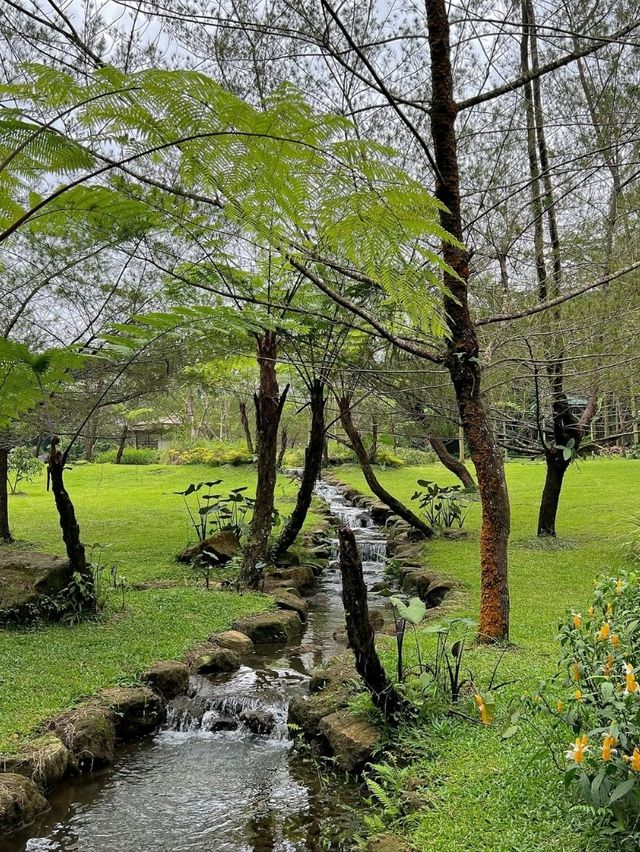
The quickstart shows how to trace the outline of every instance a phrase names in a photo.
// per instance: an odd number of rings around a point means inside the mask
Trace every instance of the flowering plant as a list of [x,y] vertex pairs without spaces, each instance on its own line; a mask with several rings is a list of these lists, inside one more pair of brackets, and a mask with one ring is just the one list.
[[565,735],[572,730],[572,739],[565,738],[564,757],[554,753],[557,764],[563,769],[565,784],[602,819],[607,823],[609,832],[630,834],[640,826],[640,682],[640,582],[640,577],[634,571],[615,576],[605,576],[595,582],[592,604],[585,612],[571,611],[560,625],[558,639],[562,649],[558,675],[552,684],[542,684],[538,692],[525,698],[529,720],[541,713],[551,717],[556,731]]

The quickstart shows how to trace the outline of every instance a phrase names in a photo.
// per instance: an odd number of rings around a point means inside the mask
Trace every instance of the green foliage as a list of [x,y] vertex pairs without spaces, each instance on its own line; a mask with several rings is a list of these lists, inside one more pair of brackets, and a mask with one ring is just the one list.
[[[126,447],[123,452],[120,464],[127,465],[143,465],[156,464],[159,460],[159,452],[150,448],[138,448]],[[94,458],[94,464],[113,464],[116,462],[117,450],[113,449],[109,449],[99,453]]]
[[245,446],[239,443],[231,445],[220,442],[209,446],[200,446],[184,449],[170,448],[165,455],[168,464],[183,465],[204,465],[213,467],[227,465],[235,466],[253,463],[254,457]]
[[420,509],[430,527],[440,530],[451,529],[454,525],[461,529],[464,524],[472,503],[472,497],[459,485],[439,486],[436,482],[420,479],[416,483],[425,490],[415,492],[412,496],[411,500],[417,500]]
[[401,467],[405,464],[404,459],[389,448],[384,446],[379,446],[376,452],[375,463],[382,468],[387,467]]
[[15,495],[18,491],[21,482],[31,482],[41,471],[43,467],[42,463],[36,458],[28,447],[15,447],[10,452],[8,456],[8,481],[11,493]]
[[[194,530],[198,537],[198,541],[203,542],[213,534],[228,530],[240,537],[245,531],[248,524],[248,515],[252,512],[255,505],[255,499],[246,495],[248,486],[241,486],[230,490],[225,497],[221,492],[215,494],[213,489],[222,484],[223,480],[218,480],[191,484],[183,491],[173,492],[182,497]],[[274,521],[278,516],[278,511],[274,508]]]
[[532,724],[541,719],[546,728],[553,732],[546,740],[553,752],[558,767],[564,766],[564,784],[573,791],[575,798],[588,806],[596,824],[606,836],[615,836],[623,845],[631,842],[640,824],[640,685],[635,678],[640,668],[640,576],[634,571],[622,571],[616,576],[606,575],[598,578],[587,614],[571,611],[560,625],[558,638],[562,651],[558,673],[550,682],[542,682],[536,692],[524,699],[527,721]]

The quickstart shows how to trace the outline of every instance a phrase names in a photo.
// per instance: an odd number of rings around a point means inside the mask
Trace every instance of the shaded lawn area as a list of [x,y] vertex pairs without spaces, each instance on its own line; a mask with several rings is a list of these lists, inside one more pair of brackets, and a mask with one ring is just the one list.
[[[401,737],[412,758],[413,768],[423,783],[428,806],[409,818],[401,827],[416,849],[449,852],[463,849],[475,852],[576,851],[603,849],[602,841],[589,836],[588,818],[576,819],[569,812],[569,800],[540,740],[525,727],[513,739],[501,740],[501,732],[507,727],[511,704],[541,679],[554,674],[559,648],[555,641],[558,622],[568,608],[586,609],[594,576],[601,572],[615,573],[629,562],[625,547],[640,516],[640,461],[614,459],[581,462],[568,470],[560,506],[557,541],[540,542],[535,536],[538,506],[544,478],[544,464],[513,461],[506,466],[512,509],[512,532],[510,548],[511,640],[517,646],[505,654],[499,680],[516,682],[497,693],[496,724],[488,729],[452,717],[403,731]],[[461,541],[435,540],[425,546],[425,566],[464,583],[466,590],[453,614],[477,619],[479,603],[479,567],[478,542],[480,507],[474,505],[465,526],[471,537]],[[418,478],[431,479],[442,484],[456,480],[438,464],[429,467],[392,469],[379,472],[380,479],[393,494],[409,502]],[[492,648],[476,648],[465,658],[480,689],[487,681],[500,652]],[[359,468],[337,468],[336,477],[369,493]],[[420,638],[423,654],[433,651],[429,636]],[[385,652],[387,666],[393,667],[395,650]],[[413,641],[406,640],[405,647],[413,660]]]
[[[175,555],[195,539],[180,497],[171,494],[196,481],[222,479],[224,491],[245,485],[255,488],[256,475],[253,466],[221,468],[199,467],[76,465],[66,476],[67,487],[75,503],[84,542],[104,544],[103,561],[107,566],[114,564],[130,584],[159,580],[175,580],[176,587],[127,592],[123,612],[119,593],[111,593],[102,621],[71,627],[57,625],[31,631],[0,630],[0,750],[13,750],[41,722],[101,687],[132,680],[137,673],[156,660],[182,657],[189,648],[212,633],[225,629],[240,615],[270,607],[271,601],[266,595],[208,591],[194,587],[193,576],[175,561]],[[10,498],[11,521],[15,537],[38,549],[59,554],[65,553],[51,492],[46,493],[44,477],[24,487],[25,494]],[[281,477],[277,487],[277,504],[284,514],[290,513],[297,486]]]

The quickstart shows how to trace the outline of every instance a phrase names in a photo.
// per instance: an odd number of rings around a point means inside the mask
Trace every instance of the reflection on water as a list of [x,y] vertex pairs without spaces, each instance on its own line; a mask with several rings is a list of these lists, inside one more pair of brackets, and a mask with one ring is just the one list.
[[[0,842],[0,852],[214,852],[287,852],[291,850],[350,849],[349,842],[335,839],[353,832],[352,815],[336,806],[359,800],[356,785],[327,785],[313,762],[293,752],[286,725],[288,703],[292,695],[306,690],[310,672],[344,649],[333,636],[344,624],[336,546],[334,558],[320,580],[301,645],[295,648],[262,647],[238,672],[214,678],[192,677],[188,696],[177,699],[169,709],[167,727],[154,737],[123,752],[113,767],[90,776],[70,780],[51,796],[52,810],[26,831]],[[333,487],[320,482],[317,491],[340,520],[354,529],[362,554],[366,581],[369,586],[382,578],[385,538],[370,522],[368,512],[348,506]],[[249,709],[270,720],[270,734],[254,734],[241,717]],[[371,606],[383,606],[383,600],[371,594]],[[328,833],[334,835],[328,846],[321,836]]]

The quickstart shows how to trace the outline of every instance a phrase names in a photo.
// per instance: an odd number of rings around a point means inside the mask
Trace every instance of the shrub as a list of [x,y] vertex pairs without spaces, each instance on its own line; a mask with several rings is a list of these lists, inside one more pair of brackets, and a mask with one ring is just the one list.
[[229,445],[222,443],[216,443],[209,446],[198,446],[191,448],[171,448],[166,455],[167,463],[179,465],[197,465],[214,466],[251,464],[254,460],[253,456],[244,445],[238,444]]
[[15,495],[18,491],[19,484],[23,481],[30,482],[39,474],[43,466],[41,462],[33,456],[32,452],[26,447],[15,447],[9,452],[8,459],[8,481],[11,493]]
[[640,685],[636,679],[640,666],[640,577],[631,570],[618,576],[604,576],[595,583],[592,604],[585,614],[571,611],[560,625],[558,638],[562,649],[558,675],[550,684],[542,683],[538,692],[525,700],[528,722],[540,715],[545,716],[555,734],[550,743],[556,765],[563,769],[565,784],[594,816],[597,826],[608,835],[617,835],[622,844],[632,842],[640,823]]
[[418,505],[428,524],[435,529],[450,529],[454,526],[462,528],[471,506],[472,498],[460,485],[440,486],[433,481],[418,479],[417,484],[425,490],[415,492],[411,499],[418,501]]
[[400,467],[405,464],[404,460],[400,456],[395,454],[391,449],[385,446],[381,446],[377,448],[375,463],[382,467]]
[[417,466],[429,465],[437,462],[436,454],[430,451],[415,448],[397,447],[395,453],[406,465]]
[[[159,455],[157,451],[150,448],[125,448],[122,458],[120,463],[126,465],[145,465],[158,463],[159,459]],[[114,464],[116,459],[117,450],[113,449],[101,453],[96,456],[94,460],[95,464]]]

